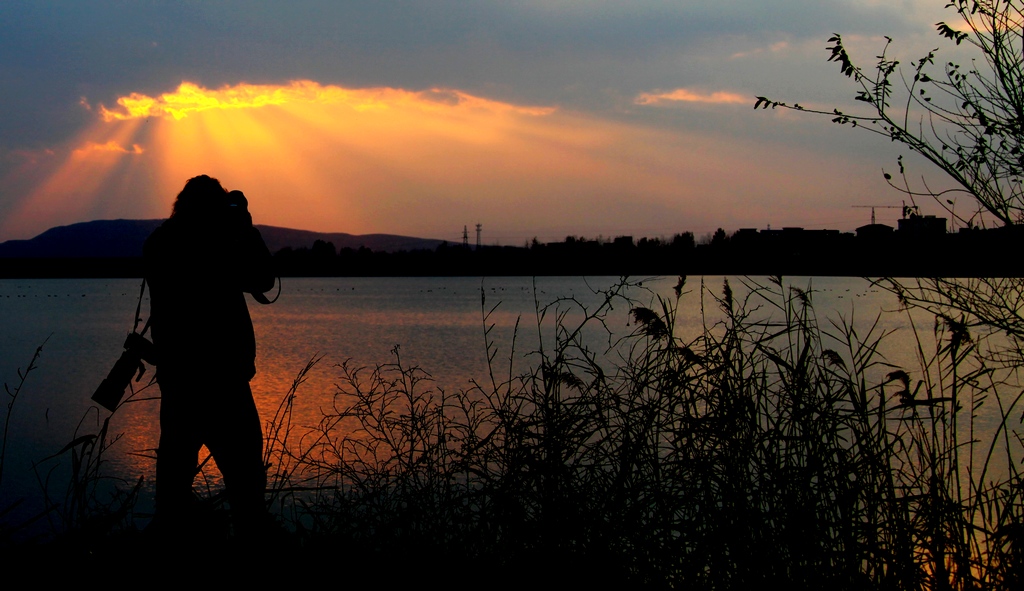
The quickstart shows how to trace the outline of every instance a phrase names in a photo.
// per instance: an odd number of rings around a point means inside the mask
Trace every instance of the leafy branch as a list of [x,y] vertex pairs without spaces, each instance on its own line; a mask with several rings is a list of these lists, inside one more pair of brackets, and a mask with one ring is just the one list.
[[[1024,34],[1024,8],[1019,0],[954,0],[946,7],[955,9],[965,25],[958,29],[942,21],[935,25],[940,37],[957,45],[971,45],[981,53],[966,68],[952,61],[936,66],[938,48],[911,62],[906,70],[889,54],[893,39],[886,37],[886,43],[873,67],[867,71],[852,59],[839,33],[831,36],[828,61],[839,63],[841,74],[860,86],[853,98],[871,109],[866,113],[853,113],[838,109],[812,109],[758,95],[754,109],[784,108],[830,117],[834,123],[867,130],[904,145],[946,173],[962,191],[971,197],[979,210],[991,215],[1004,225],[1013,225],[1024,219],[1024,109]],[[907,181],[900,161],[903,186],[894,185],[891,174],[884,173],[890,185],[911,197],[929,195],[954,216],[955,201],[939,198],[948,191],[914,190]]]

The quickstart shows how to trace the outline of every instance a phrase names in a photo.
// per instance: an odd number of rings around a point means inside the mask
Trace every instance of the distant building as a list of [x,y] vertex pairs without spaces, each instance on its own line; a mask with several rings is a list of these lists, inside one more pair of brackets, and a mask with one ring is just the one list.
[[912,213],[909,217],[898,220],[898,231],[902,234],[914,236],[938,236],[946,234],[946,230],[947,218],[938,218],[933,215],[920,216]]
[[892,227],[887,225],[874,223],[859,227],[856,230],[857,238],[864,238],[869,239],[887,237],[892,235],[894,231]]

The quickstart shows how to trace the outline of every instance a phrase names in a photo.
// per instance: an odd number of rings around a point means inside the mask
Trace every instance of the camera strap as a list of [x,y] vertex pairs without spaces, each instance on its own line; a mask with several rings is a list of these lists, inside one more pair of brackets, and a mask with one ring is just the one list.
[[[133,333],[138,333],[138,327],[141,321],[141,307],[146,286],[146,279],[143,278],[140,288],[140,293],[135,314],[135,317],[133,329]],[[151,314],[145,324],[139,336],[144,336],[148,330],[152,318]]]
[[256,292],[249,292],[252,296],[254,300],[261,304],[266,305],[272,304],[277,301],[280,296],[282,287],[281,282],[281,278],[277,276],[277,282],[278,288],[276,293],[273,299],[268,299],[264,293]]

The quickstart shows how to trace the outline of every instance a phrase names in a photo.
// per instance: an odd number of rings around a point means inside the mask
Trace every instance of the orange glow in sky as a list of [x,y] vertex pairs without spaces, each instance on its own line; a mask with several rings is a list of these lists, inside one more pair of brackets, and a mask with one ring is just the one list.
[[[257,223],[321,231],[400,234],[458,240],[463,226],[481,222],[496,240],[521,245],[522,237],[612,234],[660,235],[722,224],[723,212],[741,211],[754,217],[801,209],[800,194],[818,197],[835,185],[835,171],[849,168],[846,163],[821,164],[809,175],[802,161],[752,144],[625,123],[542,106],[518,105],[447,89],[346,88],[301,79],[280,85],[239,84],[214,90],[183,81],[176,90],[155,96],[134,93],[118,98],[114,107],[97,106],[95,123],[69,144],[29,167],[40,178],[0,224],[0,239],[30,237],[52,226],[96,219],[165,217],[177,192],[187,179],[200,173],[218,177],[227,188],[244,190]],[[709,108],[746,109],[748,100],[726,92],[702,93],[682,89],[639,95],[635,109],[666,103],[707,103]],[[758,200],[772,205],[760,212]]]
[[434,89],[422,93],[390,88],[358,89],[352,90],[334,86],[324,86],[308,80],[298,80],[286,85],[264,85],[240,84],[216,90],[210,90],[189,82],[183,82],[176,91],[163,94],[156,98],[136,93],[116,99],[119,109],[111,110],[101,106],[100,113],[105,121],[125,120],[152,117],[169,117],[179,121],[191,114],[216,109],[248,109],[274,105],[298,104],[343,105],[357,111],[388,108],[392,106],[413,106],[430,111],[458,106],[466,108],[482,108],[494,111],[513,111],[524,114],[543,115],[553,112],[551,108],[521,107],[484,99],[459,92]]

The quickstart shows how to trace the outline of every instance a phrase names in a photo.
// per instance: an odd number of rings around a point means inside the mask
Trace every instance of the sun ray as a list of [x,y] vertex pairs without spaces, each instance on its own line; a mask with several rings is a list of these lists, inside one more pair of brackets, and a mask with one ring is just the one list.
[[[151,97],[137,93],[118,98],[115,108],[97,107],[97,123],[43,161],[60,158],[59,166],[40,164],[33,169],[40,180],[0,227],[3,234],[24,237],[32,229],[102,217],[164,217],[185,179],[205,173],[248,195],[256,222],[322,231],[385,232],[447,237],[445,228],[462,226],[456,216],[501,220],[510,231],[541,233],[549,226],[596,234],[595,228],[648,227],[657,233],[699,227],[740,202],[784,198],[795,205],[832,185],[825,181],[839,164],[815,167],[811,177],[790,163],[801,157],[767,154],[763,146],[746,146],[693,132],[657,128],[548,107],[511,104],[450,89],[344,88],[306,80],[277,85],[238,84],[212,90],[184,81],[174,91]],[[676,91],[657,100],[732,102],[735,96]],[[793,198],[796,177],[803,183],[799,199]],[[734,174],[735,162],[744,162],[745,175]],[[28,173],[18,169],[22,185]]]
[[24,225],[37,225],[37,220],[48,219],[64,224],[90,218],[97,209],[103,209],[103,190],[115,176],[115,172],[124,164],[125,159],[136,159],[144,156],[145,151],[139,144],[136,138],[142,120],[119,122],[113,125],[99,123],[92,126],[71,143],[71,147],[64,151],[63,160],[56,170],[9,213],[0,230],[7,232]]

